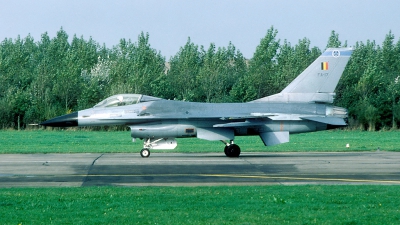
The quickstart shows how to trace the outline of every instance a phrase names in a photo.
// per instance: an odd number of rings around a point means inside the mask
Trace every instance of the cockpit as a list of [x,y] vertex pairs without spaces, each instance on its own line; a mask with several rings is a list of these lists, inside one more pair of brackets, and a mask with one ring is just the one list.
[[145,95],[137,94],[117,94],[119,95],[114,95],[105,99],[94,106],[96,108],[101,108],[114,107],[130,105],[136,104],[144,102],[154,101],[163,100],[163,99],[155,97]]

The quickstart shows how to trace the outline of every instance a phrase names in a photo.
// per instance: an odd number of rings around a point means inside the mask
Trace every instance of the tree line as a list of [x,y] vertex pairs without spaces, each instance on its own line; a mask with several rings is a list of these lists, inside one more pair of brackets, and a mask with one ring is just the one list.
[[[24,38],[19,37],[15,39],[7,38],[0,43],[0,129],[22,127],[28,124],[37,123],[56,116],[91,107],[106,97],[121,93],[139,93],[169,99],[203,102],[245,102],[280,92],[288,84],[324,51],[316,47],[311,47],[309,38],[302,38],[294,46],[286,40],[277,39],[277,29],[271,27],[260,41],[252,58],[247,60],[231,42],[225,47],[218,47],[212,43],[207,47],[195,45],[189,38],[176,54],[167,60],[160,52],[150,46],[148,33],[141,33],[136,42],[122,38],[117,46],[110,48],[99,44],[92,39],[86,40],[82,37],[73,36],[72,41],[68,41],[69,35],[61,28],[53,39],[46,33],[42,34],[40,40],[36,42],[30,35]],[[400,40],[396,42],[393,34],[389,32],[381,46],[372,41],[355,43],[353,54],[337,87],[335,104],[349,109],[349,122],[352,127],[371,130],[388,129],[396,129],[400,121]],[[325,47],[346,47],[348,43],[340,41],[337,33],[332,31]]]

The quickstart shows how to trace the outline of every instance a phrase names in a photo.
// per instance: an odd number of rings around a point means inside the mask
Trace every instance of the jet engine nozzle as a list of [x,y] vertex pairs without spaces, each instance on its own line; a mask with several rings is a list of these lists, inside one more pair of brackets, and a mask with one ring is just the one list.
[[348,112],[346,108],[344,108],[336,106],[327,106],[326,109],[326,114],[327,116],[331,116],[343,118],[348,118]]

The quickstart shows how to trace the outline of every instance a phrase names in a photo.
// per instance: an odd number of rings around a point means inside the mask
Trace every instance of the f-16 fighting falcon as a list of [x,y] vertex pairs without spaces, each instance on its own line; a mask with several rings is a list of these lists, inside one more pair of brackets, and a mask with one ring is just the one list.
[[102,101],[91,108],[75,112],[45,121],[40,125],[56,127],[119,125],[130,126],[132,140],[138,138],[144,140],[143,148],[140,153],[142,157],[150,157],[150,149],[174,149],[177,145],[175,138],[195,137],[211,141],[220,140],[225,144],[224,153],[229,157],[238,157],[241,151],[239,146],[234,143],[235,136],[259,135],[266,147],[290,141],[288,134],[318,131],[346,126],[347,109],[332,105],[334,97],[334,91],[352,53],[353,48],[329,48],[285,88],[280,93],[245,103],[203,103],[168,100],[140,94],[120,94],[112,96]]

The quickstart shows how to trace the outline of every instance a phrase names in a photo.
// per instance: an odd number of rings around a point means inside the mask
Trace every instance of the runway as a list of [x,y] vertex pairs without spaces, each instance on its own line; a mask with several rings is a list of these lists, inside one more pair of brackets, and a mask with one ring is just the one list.
[[84,186],[200,186],[223,185],[284,185],[307,184],[375,184],[400,185],[400,152],[362,152],[340,153],[244,153],[238,158],[228,158],[222,153],[198,153],[194,154],[168,153],[158,153],[154,150],[149,158],[142,158],[138,153],[126,154],[8,154],[0,155],[0,187]]

